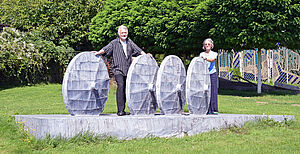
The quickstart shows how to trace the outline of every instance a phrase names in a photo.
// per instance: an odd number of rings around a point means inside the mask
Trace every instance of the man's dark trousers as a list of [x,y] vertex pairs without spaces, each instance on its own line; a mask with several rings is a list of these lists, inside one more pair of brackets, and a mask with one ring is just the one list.
[[116,96],[117,104],[118,112],[121,112],[125,110],[126,94],[125,95],[126,84],[126,80],[127,76],[124,76],[120,74],[116,75],[115,74],[115,79],[117,83],[117,87]]

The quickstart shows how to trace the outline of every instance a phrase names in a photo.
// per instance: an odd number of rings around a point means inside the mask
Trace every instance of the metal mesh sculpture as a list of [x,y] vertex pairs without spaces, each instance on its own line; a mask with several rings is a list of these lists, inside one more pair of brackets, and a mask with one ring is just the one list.
[[186,99],[185,95],[186,71],[184,66],[180,58],[176,56],[172,55],[165,57],[161,64],[157,74],[156,91],[157,100],[159,108],[162,114],[181,114],[183,110],[185,103],[185,99]]
[[[126,100],[131,114],[136,115],[154,114],[158,106],[162,114],[182,114],[186,99],[191,114],[206,114],[210,99],[210,78],[207,65],[202,58],[197,57],[192,60],[186,75],[186,70],[180,58],[173,55],[168,56],[162,61],[160,68],[154,58],[148,55],[142,55],[137,57],[136,57],[129,68],[126,83]],[[106,65],[102,59],[96,57],[94,53],[88,52],[82,52],[74,57],[68,66],[64,76],[62,88],[63,96],[66,107],[68,111],[71,115],[98,115],[102,113],[108,97],[109,85],[109,77]]]
[[203,59],[199,57],[194,57],[196,58],[193,58],[188,68],[187,74],[186,85],[186,95],[188,108],[190,113],[193,114],[206,114],[208,110],[210,99],[211,86],[210,81],[210,77],[208,69],[208,65],[206,63]]
[[156,63],[155,59],[148,55],[141,55],[137,57],[136,57],[129,68],[126,81],[126,98],[129,110],[130,110],[131,114],[135,115],[152,114],[156,112],[157,106],[156,98],[155,93],[155,87],[156,79],[158,68],[157,61]]
[[71,115],[98,115],[102,113],[108,97],[109,87],[109,78],[107,68],[104,62],[101,58],[97,58],[94,53],[88,52],[82,52],[77,55],[73,58],[69,64],[65,73],[62,86],[62,90],[64,102],[66,107],[68,111]]

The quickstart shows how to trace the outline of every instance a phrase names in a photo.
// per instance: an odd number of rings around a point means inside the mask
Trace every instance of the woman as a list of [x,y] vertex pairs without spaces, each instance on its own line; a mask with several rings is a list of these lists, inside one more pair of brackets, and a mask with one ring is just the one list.
[[204,59],[208,63],[210,76],[211,84],[211,97],[207,114],[213,114],[217,115],[218,113],[218,78],[216,70],[216,60],[218,55],[217,52],[212,51],[213,47],[214,47],[213,40],[209,38],[208,38],[204,40],[203,45],[203,50],[204,48],[205,52],[200,53],[200,57]]

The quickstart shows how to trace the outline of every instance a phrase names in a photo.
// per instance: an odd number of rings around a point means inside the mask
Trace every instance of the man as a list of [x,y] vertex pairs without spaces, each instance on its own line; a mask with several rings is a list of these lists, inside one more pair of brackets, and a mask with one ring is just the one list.
[[[128,35],[128,29],[127,27],[122,25],[118,29],[118,38],[113,40],[99,51],[94,51],[92,52],[96,55],[104,54],[104,56],[112,56],[113,58],[113,72],[115,76],[115,79],[117,83],[117,90],[116,95],[118,112],[117,113],[118,116],[128,115],[131,113],[127,113],[123,110],[125,110],[126,95],[125,93],[126,83],[127,73],[133,57],[146,54],[143,50],[139,48],[132,40],[127,37]],[[147,54],[151,55],[150,53]]]

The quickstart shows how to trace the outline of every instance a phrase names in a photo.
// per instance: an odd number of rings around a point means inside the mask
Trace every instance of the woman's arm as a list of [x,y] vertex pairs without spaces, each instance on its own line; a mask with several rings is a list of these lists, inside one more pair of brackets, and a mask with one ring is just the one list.
[[217,59],[215,58],[204,58],[204,60],[206,60],[210,62],[213,62]]

